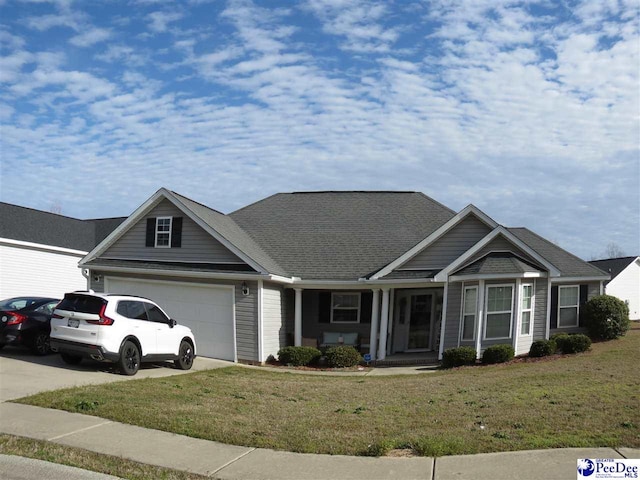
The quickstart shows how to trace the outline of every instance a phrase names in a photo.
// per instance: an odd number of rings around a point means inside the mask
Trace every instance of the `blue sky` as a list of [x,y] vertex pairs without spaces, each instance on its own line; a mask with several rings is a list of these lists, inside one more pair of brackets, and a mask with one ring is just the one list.
[[504,0],[424,1],[305,0],[297,2],[235,0],[21,1],[0,0],[0,140],[2,201],[82,218],[128,215],[163,185],[226,213],[276,192],[311,190],[419,190],[458,211],[471,202],[505,226],[526,226],[585,259],[601,256],[612,241],[628,254],[640,254],[640,49],[637,0],[520,2]]

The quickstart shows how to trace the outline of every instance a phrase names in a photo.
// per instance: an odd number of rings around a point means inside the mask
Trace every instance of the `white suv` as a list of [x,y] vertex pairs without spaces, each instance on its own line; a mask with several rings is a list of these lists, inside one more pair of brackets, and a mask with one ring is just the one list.
[[177,367],[184,370],[190,369],[196,355],[196,346],[194,336],[188,327],[179,325],[165,314],[159,306],[145,298],[123,295],[100,294],[90,291],[68,293],[56,308],[51,320],[50,346],[53,351],[60,352],[63,360],[68,364],[78,364],[84,357],[100,361],[116,363],[123,374],[132,376],[138,371],[141,362],[173,360]]

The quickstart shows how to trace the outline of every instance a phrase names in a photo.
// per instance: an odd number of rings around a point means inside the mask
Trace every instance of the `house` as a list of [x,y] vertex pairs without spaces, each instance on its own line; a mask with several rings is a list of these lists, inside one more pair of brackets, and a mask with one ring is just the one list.
[[87,281],[77,263],[118,225],[123,222],[125,218],[81,220],[51,213],[0,202],[0,299],[22,296],[62,297],[65,292],[87,288]]
[[405,353],[442,357],[443,350],[461,345],[472,345],[480,352],[491,344],[511,343],[519,354],[527,353],[532,342],[558,332],[573,332],[581,330],[581,307],[588,298],[600,294],[608,275],[527,229],[506,228],[472,205],[457,213],[419,192],[308,192],[276,194],[226,215],[169,190],[161,188],[80,262],[81,267],[90,271],[90,286],[97,291],[137,294],[158,301],[172,317],[193,328],[201,355],[229,360],[262,363],[287,345],[321,341],[325,333],[358,335],[360,348],[380,361]]
[[640,320],[640,257],[636,256],[607,259],[592,261],[588,262],[610,275],[611,280],[604,284],[605,292],[622,300],[628,305],[630,318],[632,320]]

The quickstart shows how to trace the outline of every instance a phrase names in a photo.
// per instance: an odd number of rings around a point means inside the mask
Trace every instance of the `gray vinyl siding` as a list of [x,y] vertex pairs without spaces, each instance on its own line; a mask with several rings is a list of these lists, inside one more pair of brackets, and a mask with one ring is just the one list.
[[444,268],[488,234],[492,230],[474,215],[469,215],[440,238],[421,252],[404,264],[398,269],[417,269],[428,270]]
[[258,303],[257,298],[258,294],[257,281],[250,281],[246,282],[249,288],[249,295],[243,295],[242,290],[242,281],[226,282],[228,284],[233,283],[235,287],[236,340],[237,346],[237,355],[239,360],[252,361],[258,361],[258,337],[257,333],[258,329]]
[[474,263],[472,262],[493,251],[509,251],[514,253],[529,261],[536,263],[532,258],[514,245],[502,235],[498,235],[468,260],[467,264]]
[[233,285],[235,290],[236,345],[238,359],[253,362],[258,361],[257,334],[258,304],[257,298],[258,292],[257,281],[246,281],[250,293],[246,297],[242,292],[242,281],[206,279],[187,279],[182,277],[164,276],[160,277],[152,275],[119,274],[112,272],[106,272],[92,271],[92,276],[98,274],[102,277],[99,283],[92,283],[92,288],[97,291],[104,291],[104,276],[114,277],[137,278],[144,280],[159,280],[171,282],[194,283],[218,285]]
[[285,319],[283,291],[282,287],[276,284],[269,284],[265,283],[263,287],[263,347],[264,358],[268,358],[271,355],[277,358],[278,350],[286,345],[287,338],[285,328]]
[[98,293],[104,293],[104,275],[99,272],[89,271],[89,283],[90,287],[88,287]]
[[447,349],[457,347],[458,343],[460,323],[460,311],[462,299],[462,283],[457,282],[455,283],[450,283],[448,287],[447,298],[446,323],[445,324],[444,344],[443,351],[446,351]]
[[[149,212],[145,217],[141,219],[100,256],[101,258],[147,260],[156,260],[190,262],[229,263],[244,263],[243,261],[182,212],[169,201],[165,199]],[[164,217],[162,216],[183,217],[182,234],[182,244],[180,248],[157,248],[145,246],[147,218]]]
[[537,278],[535,281],[535,299],[534,312],[533,335],[533,340],[544,339],[546,334],[547,314],[548,278]]

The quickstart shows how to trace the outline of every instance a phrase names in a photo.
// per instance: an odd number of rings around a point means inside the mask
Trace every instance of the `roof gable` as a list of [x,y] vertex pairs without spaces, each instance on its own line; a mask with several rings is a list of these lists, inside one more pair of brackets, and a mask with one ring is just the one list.
[[[230,240],[221,234],[218,230],[225,231],[228,235],[230,231],[235,234],[234,239],[241,239],[247,235],[239,229],[233,232],[228,222],[224,220],[224,215],[165,189],[161,188],[142,205],[102,242],[80,261],[80,266],[90,262],[104,253],[139,222],[164,200],[167,200],[231,252],[255,270],[267,274],[267,269],[258,263]],[[197,207],[199,213],[194,212],[190,207]],[[205,215],[206,220],[202,218],[199,214]]]
[[[503,226],[498,226],[490,233],[470,249],[441,271],[435,277],[436,281],[444,281],[456,270],[474,259],[479,257],[496,248],[496,240],[500,241],[502,238],[506,243],[500,249],[506,248],[510,250],[515,248],[517,253],[521,256],[525,256],[546,269],[551,277],[556,277],[560,276],[560,271],[545,257],[522,241]],[[491,245],[492,241],[495,245]]]
[[[198,225],[180,209],[167,199],[163,199],[143,216],[107,248],[98,258],[103,259],[114,259],[195,262],[200,263],[231,264],[246,264],[240,258]],[[146,240],[147,220],[158,217],[183,217],[182,228],[182,240],[180,248],[152,248],[146,247]]]

